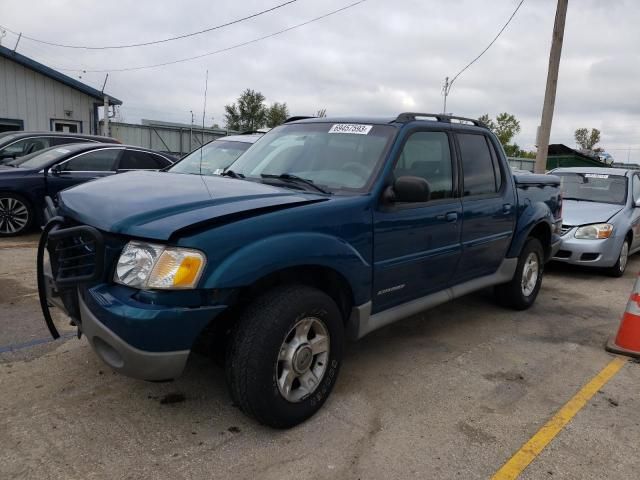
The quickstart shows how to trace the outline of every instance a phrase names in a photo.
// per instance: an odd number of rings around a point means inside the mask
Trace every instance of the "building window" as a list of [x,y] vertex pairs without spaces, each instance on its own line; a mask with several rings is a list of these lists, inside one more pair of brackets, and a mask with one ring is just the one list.
[[82,133],[82,121],[67,120],[51,119],[51,131],[66,133]]
[[11,131],[19,131],[24,130],[24,124],[23,120],[17,119],[10,119],[0,118],[0,133]]

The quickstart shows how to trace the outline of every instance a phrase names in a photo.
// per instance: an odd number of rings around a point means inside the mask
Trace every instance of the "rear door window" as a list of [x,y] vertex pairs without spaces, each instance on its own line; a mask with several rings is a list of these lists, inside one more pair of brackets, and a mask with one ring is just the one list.
[[162,163],[160,158],[155,155],[149,153],[136,150],[125,150],[120,161],[119,170],[156,170],[165,167],[167,163]]
[[474,134],[458,133],[457,136],[461,155],[463,171],[463,188],[464,196],[470,196],[490,194],[495,193],[500,189],[501,177],[499,168],[492,155],[487,139],[484,135]]
[[122,149],[103,149],[88,152],[73,158],[61,164],[61,170],[64,171],[87,172],[95,172],[114,171],[117,159]]

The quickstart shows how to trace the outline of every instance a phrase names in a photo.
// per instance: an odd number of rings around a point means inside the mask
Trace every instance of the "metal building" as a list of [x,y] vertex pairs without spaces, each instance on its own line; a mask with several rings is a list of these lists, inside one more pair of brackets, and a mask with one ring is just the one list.
[[111,105],[122,105],[121,101],[96,89],[76,80],[10,49],[0,46],[0,132],[14,130],[39,131],[53,131],[95,134],[99,134],[98,125],[98,107],[103,105],[105,95]]

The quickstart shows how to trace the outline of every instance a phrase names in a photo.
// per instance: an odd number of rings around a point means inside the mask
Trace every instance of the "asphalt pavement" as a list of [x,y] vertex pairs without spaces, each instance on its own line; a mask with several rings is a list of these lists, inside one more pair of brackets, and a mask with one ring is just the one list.
[[[225,386],[223,371],[207,358],[192,355],[184,376],[171,383],[148,383],[116,375],[95,356],[84,339],[77,339],[61,317],[66,338],[50,342],[39,309],[35,284],[35,235],[16,239],[0,239],[0,478],[51,479],[166,479],[199,478],[230,479],[403,479],[407,478],[470,479],[490,478],[570,400],[615,357],[602,348],[608,336],[615,332],[640,266],[640,257],[632,258],[626,275],[616,280],[591,271],[562,266],[548,267],[537,303],[527,312],[515,312],[496,306],[490,290],[474,294],[387,327],[349,345],[337,386],[322,410],[314,418],[291,430],[277,431],[261,426],[244,416],[232,403]],[[640,440],[640,364],[630,361],[586,403],[520,475],[526,479],[638,479],[640,466],[637,450]]]

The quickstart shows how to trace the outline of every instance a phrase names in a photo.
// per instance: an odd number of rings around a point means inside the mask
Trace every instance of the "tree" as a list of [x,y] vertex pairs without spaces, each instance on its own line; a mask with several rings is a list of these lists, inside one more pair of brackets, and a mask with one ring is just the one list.
[[235,104],[225,105],[225,121],[227,129],[241,131],[253,131],[265,126],[267,119],[267,109],[264,104],[265,98],[263,94],[250,89],[246,89],[240,96]]
[[266,126],[270,128],[276,127],[284,122],[290,115],[286,103],[281,103],[275,102],[267,109],[266,118]]
[[575,134],[574,134],[576,142],[581,147],[586,150],[593,150],[593,148],[600,140],[600,133],[601,133],[598,129],[594,128],[589,131],[587,128],[580,128],[575,130]]
[[498,114],[494,122],[487,113],[477,119],[486,125],[498,138],[504,149],[507,156],[518,156],[520,152],[519,146],[515,143],[511,144],[512,139],[521,131],[520,123],[515,116],[506,112]]

